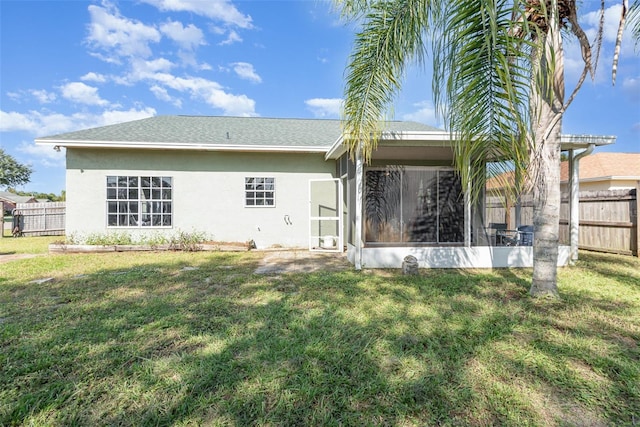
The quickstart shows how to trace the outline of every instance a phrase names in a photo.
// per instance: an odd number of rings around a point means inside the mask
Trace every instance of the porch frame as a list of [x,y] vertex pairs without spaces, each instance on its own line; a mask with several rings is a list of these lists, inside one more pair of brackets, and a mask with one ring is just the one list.
[[[400,268],[404,259],[408,254],[416,257],[420,268],[516,268],[533,266],[533,246],[509,246],[505,247],[487,246],[472,246],[471,238],[472,206],[468,187],[465,196],[464,244],[460,246],[366,246],[363,236],[364,163],[359,148],[354,155],[356,188],[354,236],[353,244],[347,244],[347,256],[357,271],[366,268]],[[579,221],[577,208],[579,200],[579,160],[593,151],[594,147],[608,145],[615,142],[616,136],[570,135],[561,135],[561,150],[569,152],[570,160],[569,187],[572,206],[570,220],[571,240],[569,246],[559,245],[558,267],[577,260],[578,255]],[[405,132],[383,133],[381,141],[399,146],[450,147],[455,141],[455,135],[445,131],[437,132]],[[346,152],[341,137],[328,152],[325,158],[336,159]],[[515,218],[519,224],[521,218]],[[516,213],[521,210],[516,206]]]

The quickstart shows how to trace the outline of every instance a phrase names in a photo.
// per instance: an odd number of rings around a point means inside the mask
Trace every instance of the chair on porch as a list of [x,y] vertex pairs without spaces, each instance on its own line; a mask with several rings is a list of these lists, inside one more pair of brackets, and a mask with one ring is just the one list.
[[532,225],[524,225],[517,228],[518,233],[518,246],[533,246],[533,232],[534,230]]
[[489,223],[488,231],[490,231],[491,241],[491,246],[503,246],[504,235],[507,229],[507,223]]

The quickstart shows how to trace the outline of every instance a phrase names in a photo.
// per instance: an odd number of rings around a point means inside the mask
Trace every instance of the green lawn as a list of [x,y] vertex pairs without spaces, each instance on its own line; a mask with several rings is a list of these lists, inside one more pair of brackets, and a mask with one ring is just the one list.
[[50,243],[64,241],[65,237],[63,236],[51,236],[29,237],[21,237],[15,238],[11,235],[10,230],[7,230],[3,238],[0,238],[0,254],[46,254],[48,251],[48,246]]
[[[640,262],[638,258],[582,253],[579,265],[559,271],[562,301],[534,301],[527,296],[530,270],[463,271],[423,270],[420,277],[404,277],[395,271],[363,272],[348,271],[268,276],[253,275],[259,253],[195,253],[167,252],[43,256],[0,264],[0,425],[232,425],[396,425],[631,426],[640,422]],[[4,238],[0,252],[8,251]],[[45,283],[32,281],[52,277]]]

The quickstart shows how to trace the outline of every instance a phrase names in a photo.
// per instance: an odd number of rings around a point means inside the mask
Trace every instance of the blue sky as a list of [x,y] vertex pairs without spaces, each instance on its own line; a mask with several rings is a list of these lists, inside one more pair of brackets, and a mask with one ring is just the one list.
[[[50,1],[0,0],[0,146],[20,161],[33,166],[32,182],[19,189],[58,193],[64,189],[64,152],[57,153],[50,148],[35,146],[33,138],[158,115],[229,115],[308,118],[338,118],[346,65],[351,49],[355,26],[342,24],[329,3],[321,0],[299,1],[161,0],[112,1]],[[618,143],[602,151],[640,152],[640,58],[630,37],[625,37],[616,85],[612,87],[610,74],[613,43],[621,1],[607,1],[605,42],[596,80],[587,82],[565,116],[562,132],[578,134],[617,135]],[[429,72],[416,68],[407,73],[403,92],[399,94],[393,109],[393,118],[441,126],[433,105]],[[568,93],[580,70],[580,56],[577,43],[566,46]],[[600,1],[587,0],[582,3],[580,20],[588,35],[592,35],[597,21],[596,9]]]

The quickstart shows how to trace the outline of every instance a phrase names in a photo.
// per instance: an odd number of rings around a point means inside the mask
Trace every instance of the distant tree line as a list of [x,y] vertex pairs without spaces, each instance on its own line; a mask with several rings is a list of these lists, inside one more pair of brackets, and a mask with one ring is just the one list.
[[47,199],[53,202],[62,201],[66,201],[66,191],[64,190],[61,191],[60,196],[53,193],[46,193],[27,191],[19,191],[14,188],[10,187],[6,189],[9,192],[17,195],[22,196],[32,197],[38,199]]

